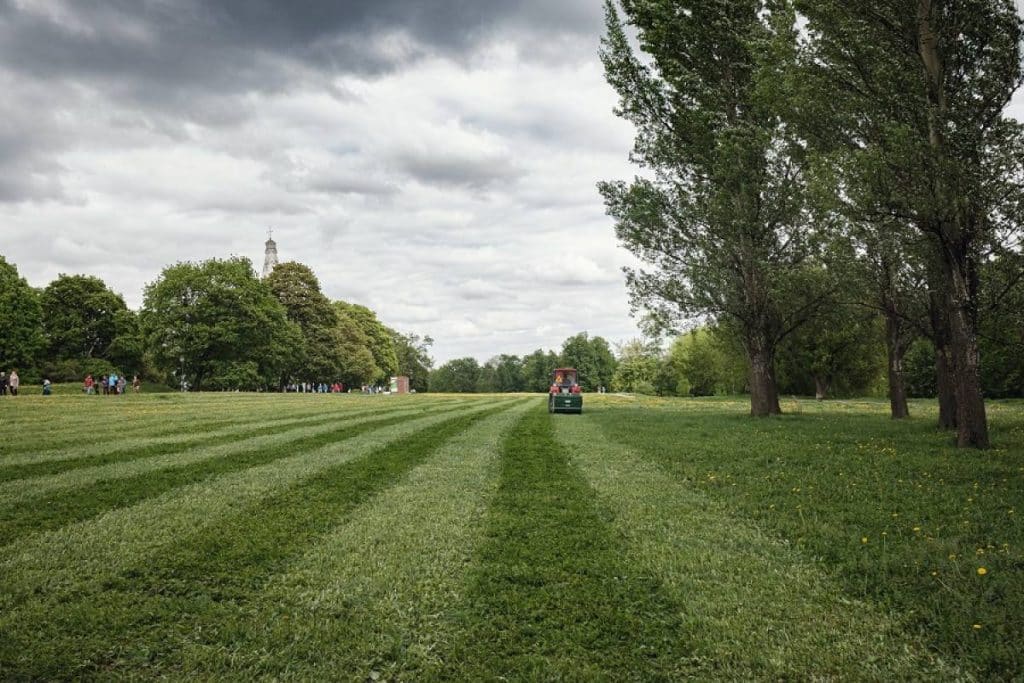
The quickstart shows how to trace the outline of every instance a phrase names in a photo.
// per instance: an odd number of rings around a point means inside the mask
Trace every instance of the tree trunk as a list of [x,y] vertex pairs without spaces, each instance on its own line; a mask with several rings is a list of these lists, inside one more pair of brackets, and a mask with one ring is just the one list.
[[826,399],[830,385],[830,383],[827,378],[823,376],[816,375],[814,376],[815,386],[815,397],[817,401],[822,401]]
[[936,374],[939,409],[938,427],[943,430],[955,430],[957,426],[957,413],[954,374],[952,364],[952,354],[948,341],[943,340],[942,345],[936,344]]
[[959,447],[987,448],[989,444],[986,413],[980,378],[980,358],[977,341],[976,296],[977,292],[976,261],[976,228],[971,217],[963,214],[964,199],[956,176],[946,177],[948,156],[945,137],[949,101],[946,91],[946,65],[938,45],[938,32],[934,24],[937,4],[931,0],[918,0],[919,52],[928,88],[928,120],[929,143],[937,163],[931,171],[934,175],[932,186],[937,212],[929,226],[938,237],[938,251],[943,269],[953,384],[956,407],[957,443]]
[[942,430],[956,430],[956,398],[954,388],[954,376],[952,352],[950,346],[950,327],[948,313],[944,305],[944,298],[936,288],[932,287],[929,293],[929,311],[932,334],[931,338],[935,351],[936,388],[939,407],[938,427]]
[[781,414],[774,364],[774,350],[764,337],[748,340],[747,347],[750,366],[751,415],[755,417],[763,417]]
[[892,419],[903,419],[909,417],[909,412],[903,370],[903,360],[906,349],[904,344],[903,321],[895,311],[889,311],[886,315],[886,339],[888,363],[888,385]]
[[951,279],[953,284],[950,299],[949,321],[950,325],[950,347],[952,352],[954,376],[954,393],[956,400],[957,443],[959,447],[989,448],[989,443],[986,412],[980,374],[980,357],[977,340],[975,319],[971,306],[970,285],[959,268],[954,268]]

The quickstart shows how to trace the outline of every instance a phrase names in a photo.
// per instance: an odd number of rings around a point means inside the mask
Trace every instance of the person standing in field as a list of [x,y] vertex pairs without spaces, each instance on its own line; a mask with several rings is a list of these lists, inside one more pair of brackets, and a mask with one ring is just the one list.
[[118,395],[124,395],[127,384],[127,379],[123,376],[119,376],[116,387]]
[[0,371],[0,396],[6,396],[8,388],[8,378],[5,371]]
[[133,376],[132,387],[135,394],[139,393],[141,388],[141,382],[139,377],[137,374]]
[[91,374],[87,374],[83,383],[83,390],[86,395],[90,395],[93,394],[95,382]]
[[104,374],[101,376],[99,389],[97,391],[97,396],[101,391],[104,396],[108,393],[108,376]]
[[16,370],[12,370],[10,375],[9,382],[10,392],[12,396],[17,396],[20,388],[20,378]]
[[112,373],[108,378],[107,384],[108,384],[107,390],[105,393],[108,395],[117,395],[118,376],[116,373]]
[[43,380],[42,388],[42,392],[43,396],[50,396],[52,393],[52,385],[49,379],[47,378]]

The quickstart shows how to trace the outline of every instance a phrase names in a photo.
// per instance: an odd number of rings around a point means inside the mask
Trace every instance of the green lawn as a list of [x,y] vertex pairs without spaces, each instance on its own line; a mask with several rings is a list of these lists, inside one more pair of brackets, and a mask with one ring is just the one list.
[[541,396],[150,395],[98,398],[69,394],[0,400],[0,680],[95,678],[398,680],[808,680],[895,680],[1012,679],[1024,676],[1024,456],[1024,403],[990,403],[994,450],[959,452],[936,430],[930,403],[912,404],[913,420],[894,424],[881,401],[789,402],[781,419],[751,420],[744,400],[670,400],[588,395],[584,415],[548,415]]

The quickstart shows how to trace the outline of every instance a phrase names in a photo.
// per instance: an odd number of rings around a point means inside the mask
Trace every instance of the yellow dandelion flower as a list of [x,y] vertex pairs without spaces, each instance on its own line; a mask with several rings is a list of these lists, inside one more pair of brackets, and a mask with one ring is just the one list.
[[913,526],[913,531],[916,532],[920,532],[921,530],[921,528],[916,526],[914,528]]
[[979,567],[977,570],[977,574],[980,576],[985,576],[988,572],[987,568],[983,567]]
[[869,539],[865,536],[861,538],[862,545],[863,544],[867,544]]
[[947,558],[951,561],[956,560],[957,557],[956,554],[950,554]]
[[973,627],[974,630],[980,630],[982,627],[982,625],[980,624],[974,624]]

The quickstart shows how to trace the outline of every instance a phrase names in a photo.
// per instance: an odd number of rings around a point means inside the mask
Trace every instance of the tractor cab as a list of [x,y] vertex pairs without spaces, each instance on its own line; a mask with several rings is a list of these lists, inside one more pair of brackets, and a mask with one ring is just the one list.
[[552,376],[552,383],[549,389],[549,399],[548,403],[549,413],[581,413],[583,401],[582,390],[579,383],[578,371],[573,368],[560,368],[553,371]]

